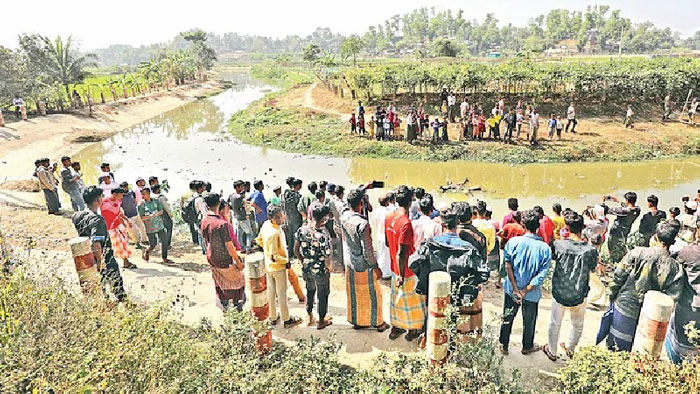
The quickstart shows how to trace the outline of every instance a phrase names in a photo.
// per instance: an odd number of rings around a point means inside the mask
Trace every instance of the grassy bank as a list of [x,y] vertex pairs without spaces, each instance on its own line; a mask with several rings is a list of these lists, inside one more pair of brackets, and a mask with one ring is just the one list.
[[355,369],[337,361],[341,344],[335,341],[301,340],[289,345],[276,342],[267,354],[256,353],[251,330],[259,330],[261,323],[255,322],[249,313],[228,313],[220,327],[204,321],[196,327],[185,326],[170,318],[166,307],[157,308],[137,305],[111,307],[100,297],[83,297],[68,293],[60,287],[39,286],[15,273],[14,277],[0,277],[0,385],[2,393],[89,393],[93,392],[182,393],[456,393],[464,392],[518,393],[517,377],[505,373],[493,339],[487,339],[476,345],[459,344],[443,368],[428,368],[424,354],[399,355],[394,358],[381,357],[364,369]]
[[[639,123],[635,129],[627,130],[620,123],[607,120],[581,120],[577,129],[583,133],[565,135],[562,141],[549,142],[542,140],[539,146],[532,147],[524,142],[508,145],[490,141],[472,142],[456,142],[457,128],[450,128],[451,142],[436,145],[421,141],[410,144],[403,141],[379,142],[348,133],[349,125],[335,114],[329,114],[305,107],[303,103],[308,86],[295,86],[268,95],[232,117],[229,124],[230,132],[245,143],[298,153],[350,157],[390,158],[432,161],[463,160],[484,162],[517,163],[601,161],[632,161],[667,158],[698,154],[700,150],[700,132],[696,129],[686,127],[679,124]],[[348,99],[340,99],[319,85],[312,93],[316,104],[329,108],[353,107]],[[546,123],[540,127],[540,136],[546,135]]]

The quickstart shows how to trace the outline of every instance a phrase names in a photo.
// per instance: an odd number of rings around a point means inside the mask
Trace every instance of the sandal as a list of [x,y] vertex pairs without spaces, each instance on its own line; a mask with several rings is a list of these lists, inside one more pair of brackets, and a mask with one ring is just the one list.
[[502,355],[507,356],[509,353],[508,349],[503,345],[501,344],[499,347],[499,349]]
[[145,249],[142,254],[142,259],[147,262],[149,261],[150,255],[150,251],[147,249]]
[[393,327],[389,335],[389,339],[392,340],[396,340],[399,336],[405,332],[405,330]]
[[569,348],[565,346],[565,343],[560,343],[560,346],[564,349],[565,353],[569,359],[573,359],[574,354],[574,350]]
[[290,317],[290,319],[284,322],[284,328],[286,329],[291,328],[298,325],[302,323],[302,321],[300,318],[296,317]]
[[391,327],[385,322],[382,323],[382,324],[376,327],[377,331],[381,333],[385,331]]
[[521,350],[521,354],[526,355],[528,355],[536,352],[540,350],[541,350],[540,346],[536,344],[531,348],[529,349],[523,349]]
[[125,262],[123,266],[124,269],[137,269],[138,267],[134,264],[130,262]]
[[557,360],[557,356],[551,353],[550,349],[548,345],[544,345],[542,348],[542,350],[549,359],[554,362]]
[[420,337],[421,334],[419,330],[409,330],[409,331],[405,336],[406,341],[410,341],[409,342],[415,339]]
[[317,329],[320,330],[321,330],[331,325],[332,325],[332,321],[331,321],[327,319],[322,319],[324,320],[320,320],[317,324]]

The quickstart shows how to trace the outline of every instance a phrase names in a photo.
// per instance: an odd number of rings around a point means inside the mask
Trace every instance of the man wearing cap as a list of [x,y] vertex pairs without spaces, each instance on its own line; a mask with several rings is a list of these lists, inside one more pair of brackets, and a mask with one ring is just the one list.
[[[112,171],[111,170],[110,164],[105,162],[100,165],[101,174],[102,173],[108,173],[109,175],[112,179],[112,183],[116,183],[114,175]],[[98,186],[103,181],[102,177],[101,176],[98,180]]]
[[65,156],[61,158],[63,168],[60,173],[60,175],[62,182],[62,188],[69,196],[73,210],[76,211],[81,211],[86,207],[82,197],[80,189],[80,183],[79,183],[81,176],[72,167],[70,157]]
[[698,209],[698,203],[695,201],[689,201],[684,204],[684,213],[678,216],[677,220],[681,223],[681,228],[679,234],[680,238],[685,242],[690,243],[688,244],[696,242],[697,222],[697,218],[696,213]]
[[268,204],[274,204],[281,205],[281,198],[282,188],[279,184],[273,188],[273,191],[274,195],[269,199]]
[[110,198],[111,196],[112,190],[118,187],[114,181],[111,175],[107,172],[103,172],[100,176],[101,183],[99,182],[98,186],[103,192],[103,198]]

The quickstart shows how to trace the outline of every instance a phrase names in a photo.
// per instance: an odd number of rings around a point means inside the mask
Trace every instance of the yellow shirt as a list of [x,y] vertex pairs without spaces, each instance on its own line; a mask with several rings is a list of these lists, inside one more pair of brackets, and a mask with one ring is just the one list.
[[283,241],[280,226],[273,223],[269,220],[268,220],[263,223],[256,241],[263,249],[266,267],[268,272],[276,272],[285,270],[288,259],[286,246]]
[[565,226],[565,221],[563,217],[561,216],[553,216],[552,218],[554,233],[554,239],[557,240],[561,239],[561,235],[560,232]]
[[486,240],[487,253],[491,253],[491,252],[495,246],[496,236],[496,231],[494,226],[485,219],[475,219],[472,223],[474,227],[478,230],[485,236]]

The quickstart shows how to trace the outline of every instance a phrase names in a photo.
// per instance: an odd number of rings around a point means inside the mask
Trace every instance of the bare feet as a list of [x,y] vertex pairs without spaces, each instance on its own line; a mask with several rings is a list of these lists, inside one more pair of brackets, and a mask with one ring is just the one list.
[[307,320],[307,326],[312,326],[317,323],[315,317],[314,318],[313,314],[309,314]]

